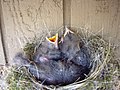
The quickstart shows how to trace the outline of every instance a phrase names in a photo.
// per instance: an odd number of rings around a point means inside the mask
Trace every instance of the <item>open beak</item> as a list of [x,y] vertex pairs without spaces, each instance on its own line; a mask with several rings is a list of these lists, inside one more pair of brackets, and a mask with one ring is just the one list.
[[65,32],[62,37],[59,43],[64,41],[64,37],[68,34],[71,33],[75,33],[66,27],[65,30]]
[[58,50],[58,33],[56,33],[56,35],[49,38],[46,37],[46,40],[55,45],[55,46]]
[[68,34],[71,33],[75,33],[66,27],[65,30],[64,37]]

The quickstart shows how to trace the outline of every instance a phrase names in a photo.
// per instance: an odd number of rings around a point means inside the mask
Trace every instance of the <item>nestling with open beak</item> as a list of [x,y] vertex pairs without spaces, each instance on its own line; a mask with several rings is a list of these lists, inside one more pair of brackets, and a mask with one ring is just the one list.
[[33,57],[33,60],[38,63],[50,61],[48,60],[57,60],[62,58],[61,55],[62,54],[58,47],[58,32],[56,35],[50,38],[47,38],[47,36],[45,42],[42,42],[40,46],[38,48]]
[[[54,48],[58,49],[58,33],[56,33],[56,35],[49,38],[46,37],[46,39],[50,44],[51,42],[51,46],[53,43],[54,46],[52,47],[56,47]],[[50,47],[50,46],[49,45],[49,47]]]

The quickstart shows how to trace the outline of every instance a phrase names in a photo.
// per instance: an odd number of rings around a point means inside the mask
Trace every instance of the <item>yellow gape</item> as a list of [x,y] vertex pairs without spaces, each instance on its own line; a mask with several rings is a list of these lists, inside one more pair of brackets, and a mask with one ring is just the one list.
[[56,33],[56,35],[49,38],[46,37],[46,38],[50,43],[54,44],[57,49],[58,47],[58,33]]
[[48,39],[49,41],[54,42],[56,41],[58,37],[58,32],[56,35],[49,38]]

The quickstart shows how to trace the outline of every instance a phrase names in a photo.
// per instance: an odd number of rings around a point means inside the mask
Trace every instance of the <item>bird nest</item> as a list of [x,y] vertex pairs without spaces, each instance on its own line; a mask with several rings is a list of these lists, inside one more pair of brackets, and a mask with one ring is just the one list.
[[[70,90],[74,89],[87,90],[91,90],[95,89],[104,90],[109,89],[112,87],[112,83],[111,83],[114,71],[120,68],[116,68],[116,64],[117,66],[118,64],[119,63],[115,64],[115,67],[114,69],[114,64],[111,64],[113,59],[114,59],[114,50],[112,46],[111,45],[110,41],[105,41],[102,36],[98,35],[91,34],[88,31],[86,34],[86,29],[80,29],[75,32],[82,41],[88,49],[90,53],[91,59],[92,57],[91,62],[90,60],[92,66],[90,71],[88,75],[87,74],[85,79],[80,81],[76,81],[73,83],[63,86],[47,85],[43,85],[43,83],[39,81],[38,81],[33,77],[32,76],[25,67],[19,67],[15,66],[10,69],[10,74],[9,72],[7,78],[8,85],[9,90],[40,90],[44,89],[57,90]],[[26,44],[23,50],[24,50],[24,52],[27,56],[27,57],[31,58],[33,54],[35,49],[39,46],[43,39],[41,38],[36,40],[35,40],[32,42]],[[114,73],[114,74],[118,75],[118,71],[117,73]],[[87,34],[89,33],[89,35]]]

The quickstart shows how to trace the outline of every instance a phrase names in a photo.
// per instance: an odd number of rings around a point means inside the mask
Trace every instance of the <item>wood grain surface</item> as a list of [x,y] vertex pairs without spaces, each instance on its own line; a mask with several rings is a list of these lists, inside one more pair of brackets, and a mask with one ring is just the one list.
[[25,44],[36,36],[39,37],[43,35],[44,34],[49,34],[50,31],[54,31],[63,25],[63,6],[62,0],[1,0],[2,9],[3,19],[2,23],[4,24],[2,29],[3,29],[5,43],[7,50],[6,50],[8,54],[7,53],[7,58],[11,61],[16,53],[22,49]]
[[[0,65],[5,65],[5,59],[3,47],[4,47],[3,42],[3,35],[2,37],[3,33],[2,35],[2,29],[1,16],[2,12],[1,11],[1,7],[0,8]],[[1,6],[1,3],[0,5]]]
[[2,41],[1,40],[2,40],[1,37],[1,32],[0,34],[0,65],[4,65],[5,63],[5,59],[3,49]]
[[74,27],[82,27],[87,28],[91,32],[96,33],[100,32],[100,34],[103,34],[105,38],[110,39],[111,39],[111,41],[118,44],[120,39],[120,0],[71,0],[71,26]]

